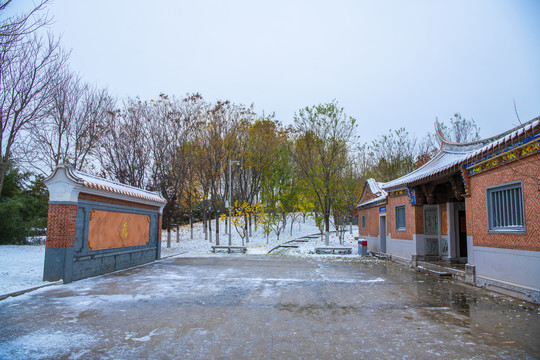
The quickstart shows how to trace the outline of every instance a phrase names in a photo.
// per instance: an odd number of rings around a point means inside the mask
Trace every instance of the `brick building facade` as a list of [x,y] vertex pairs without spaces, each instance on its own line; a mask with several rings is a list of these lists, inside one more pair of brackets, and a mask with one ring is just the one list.
[[402,177],[383,184],[370,179],[366,182],[358,204],[359,236],[368,240],[368,246],[372,251],[385,253],[395,260],[414,265],[419,260],[464,263],[470,283],[517,296],[540,304],[540,118],[536,118],[521,126],[494,137],[464,144],[450,143],[438,131],[441,144],[439,152],[425,165]]

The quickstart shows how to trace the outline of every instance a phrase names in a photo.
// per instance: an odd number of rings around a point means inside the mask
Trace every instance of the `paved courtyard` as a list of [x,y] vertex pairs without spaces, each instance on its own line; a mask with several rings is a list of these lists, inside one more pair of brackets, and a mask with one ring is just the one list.
[[443,359],[536,358],[540,356],[540,316],[538,307],[456,282],[431,278],[394,263],[372,260],[334,260],[327,257],[306,259],[275,256],[233,255],[195,258],[172,258],[144,266],[70,284],[48,287],[20,296],[0,301],[0,359],[173,359],[429,359],[438,357]]

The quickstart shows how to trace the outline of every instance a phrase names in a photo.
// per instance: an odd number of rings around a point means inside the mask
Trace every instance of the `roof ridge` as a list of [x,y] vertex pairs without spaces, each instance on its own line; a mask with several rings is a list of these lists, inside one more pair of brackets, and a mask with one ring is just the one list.
[[[159,194],[159,192],[136,187],[128,184],[121,183],[121,182],[117,180],[113,180],[101,177],[91,174],[87,173],[71,168],[70,170],[72,171],[74,175],[80,175],[89,177],[93,178],[97,180],[108,182],[113,184],[118,185],[125,187],[130,188],[134,190],[140,191],[148,193],[155,195]],[[84,182],[84,179],[80,179],[83,180]]]
[[382,187],[384,189],[391,189],[406,186],[414,182],[439,174],[450,169],[455,169],[459,165],[470,161],[471,159],[487,153],[496,147],[511,141],[525,141],[531,134],[537,139],[540,133],[540,117],[537,117],[519,126],[495,136],[472,143],[461,143],[463,144],[449,143],[443,144],[438,152],[427,162],[422,166],[400,177],[385,183]]
[[540,116],[539,116],[502,133],[486,138],[468,142],[460,143],[450,141],[444,138],[438,121],[435,121],[435,127],[436,133],[441,143],[441,149],[444,149],[445,146],[450,148],[449,151],[457,151],[451,148],[463,148],[463,152],[468,150],[464,148],[473,148],[476,147],[478,149],[486,145],[504,137],[512,133],[533,123],[538,120],[540,120]]

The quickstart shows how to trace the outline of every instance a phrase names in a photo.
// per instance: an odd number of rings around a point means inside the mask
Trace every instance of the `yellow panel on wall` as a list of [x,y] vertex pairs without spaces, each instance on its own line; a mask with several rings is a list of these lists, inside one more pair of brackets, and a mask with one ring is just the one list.
[[447,211],[446,204],[443,204],[441,207],[441,233],[442,235],[446,235],[448,234],[447,217]]
[[93,250],[131,246],[148,244],[149,240],[150,220],[150,216],[146,215],[95,210],[93,210],[90,216],[88,240],[89,249]]

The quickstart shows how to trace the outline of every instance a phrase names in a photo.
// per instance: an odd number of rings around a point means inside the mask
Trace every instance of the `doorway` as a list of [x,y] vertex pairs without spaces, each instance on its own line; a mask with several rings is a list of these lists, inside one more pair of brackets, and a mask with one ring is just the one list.
[[425,205],[423,210],[424,220],[424,254],[427,256],[439,256],[439,230],[438,205]]
[[385,253],[387,252],[386,247],[386,217],[385,215],[379,217],[379,227],[380,247],[380,251],[381,253]]
[[467,249],[467,235],[466,218],[466,214],[464,210],[460,210],[459,212],[458,210],[458,225],[459,247],[459,257],[466,257],[468,256]]

